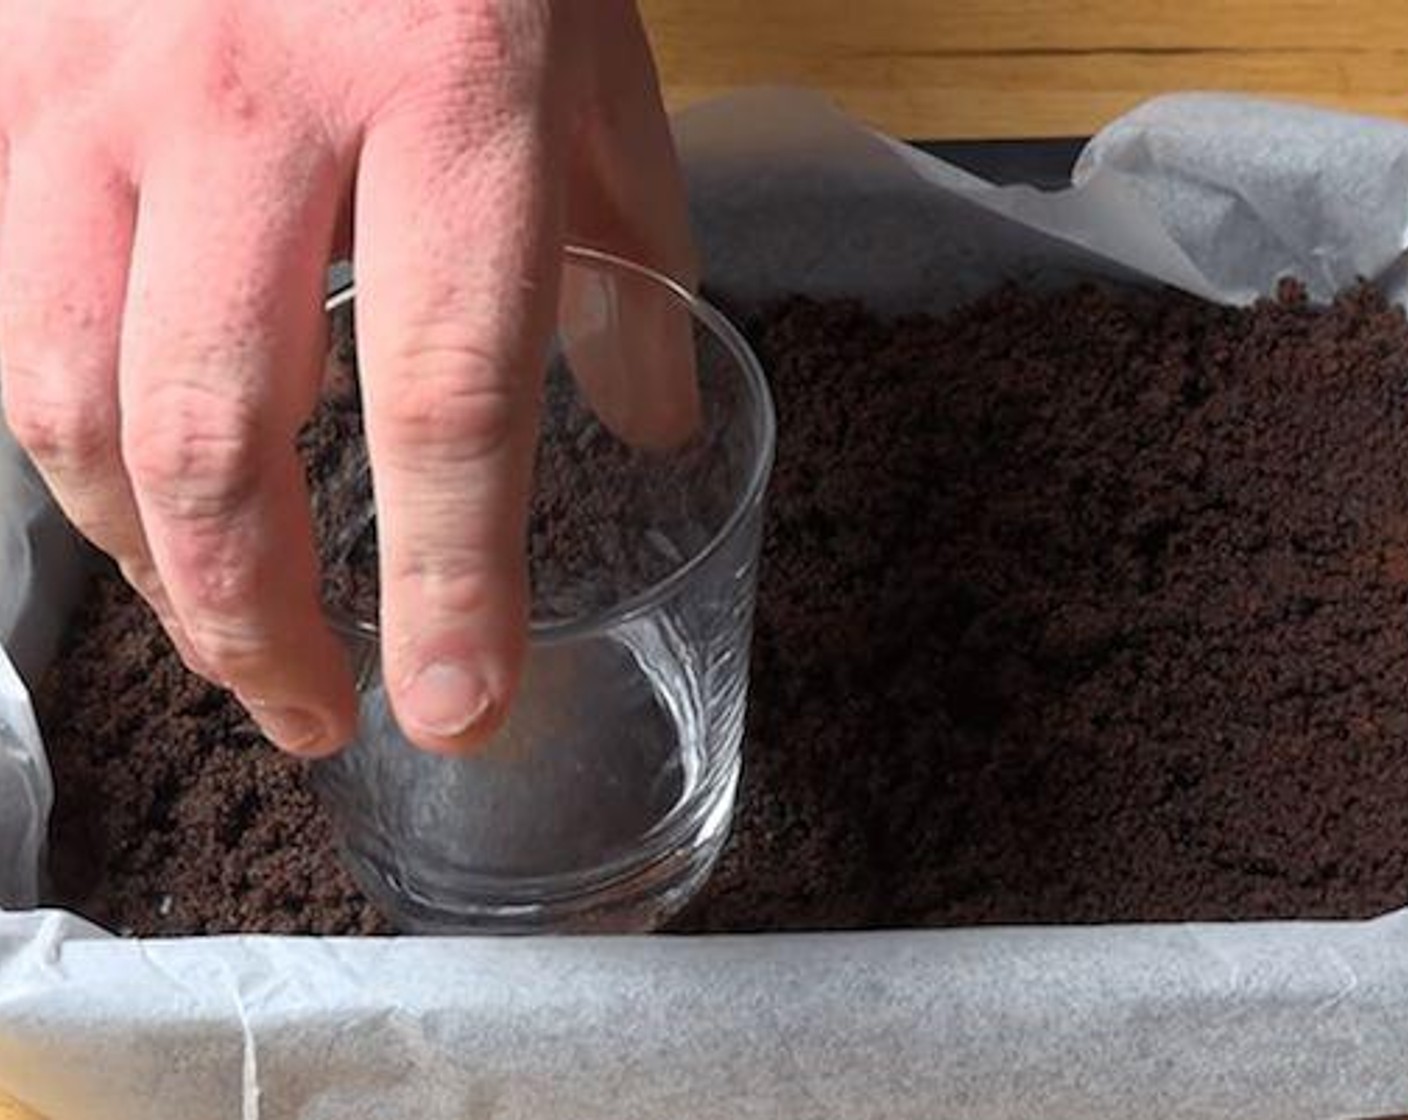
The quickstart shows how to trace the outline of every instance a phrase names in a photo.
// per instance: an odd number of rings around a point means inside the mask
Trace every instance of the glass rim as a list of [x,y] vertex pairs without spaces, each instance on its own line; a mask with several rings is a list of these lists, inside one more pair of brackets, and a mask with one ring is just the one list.
[[[650,267],[597,248],[567,243],[562,250],[563,262],[623,273],[642,279],[670,294],[723,345],[744,379],[752,399],[752,409],[760,424],[759,445],[749,472],[721,525],[702,547],[660,579],[606,607],[575,618],[545,621],[533,620],[530,613],[528,636],[530,645],[542,646],[576,639],[613,628],[642,615],[669,598],[734,537],[743,521],[760,503],[770,477],[776,450],[776,408],[761,363],[742,333],[719,308],[678,281]],[[346,636],[379,643],[380,621],[349,617],[338,612],[329,621]],[[356,301],[356,285],[349,272],[331,288],[323,302],[326,315]]]

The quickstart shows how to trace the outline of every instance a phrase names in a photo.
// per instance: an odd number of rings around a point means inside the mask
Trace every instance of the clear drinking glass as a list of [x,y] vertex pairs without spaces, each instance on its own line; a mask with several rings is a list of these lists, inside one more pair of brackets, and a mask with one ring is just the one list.
[[[403,928],[415,932],[640,931],[655,927],[684,904],[708,874],[728,831],[740,767],[752,615],[763,501],[774,449],[774,415],[763,372],[742,337],[716,309],[662,275],[595,250],[566,250],[560,323],[546,374],[540,462],[553,461],[553,509],[573,514],[559,525],[541,517],[534,527],[534,580],[529,651],[521,689],[501,733],[472,758],[452,759],[422,753],[405,740],[390,712],[380,676],[375,620],[357,617],[345,629],[357,659],[362,706],[359,736],[344,753],[315,767],[315,783],[337,826],[348,865],[366,893]],[[663,450],[639,447],[614,433],[631,429],[630,403],[656,378],[660,361],[692,363],[699,389],[700,422],[687,442]]]

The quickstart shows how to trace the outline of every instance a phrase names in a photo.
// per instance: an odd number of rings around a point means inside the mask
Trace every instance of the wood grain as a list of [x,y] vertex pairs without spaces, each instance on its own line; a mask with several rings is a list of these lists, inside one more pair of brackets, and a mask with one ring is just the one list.
[[791,83],[824,91],[853,113],[895,134],[928,138],[955,138],[1083,135],[1150,95],[1184,88],[1238,90],[1408,119],[1408,6],[1357,0],[1180,0],[1172,5],[1144,0],[807,0],[642,0],[641,6],[657,55],[669,102],[676,107],[741,86]]
[[0,1120],[44,1120],[40,1116],[13,1099],[0,1092]]

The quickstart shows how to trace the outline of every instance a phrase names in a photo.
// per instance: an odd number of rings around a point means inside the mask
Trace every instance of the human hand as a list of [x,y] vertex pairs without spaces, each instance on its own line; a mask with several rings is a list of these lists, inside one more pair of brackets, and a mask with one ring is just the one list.
[[[349,741],[355,726],[355,697],[342,649],[322,618],[311,518],[294,437],[318,395],[326,327],[321,308],[326,263],[351,244],[358,283],[358,349],[380,531],[384,676],[402,728],[427,750],[465,750],[495,730],[515,691],[526,639],[527,591],[523,547],[544,346],[556,312],[563,239],[607,248],[692,282],[693,263],[681,186],[643,30],[626,0],[49,0],[0,5],[0,377],[6,418],[71,518],[153,606],[189,666],[235,691],[274,741],[297,754],[326,754]],[[689,366],[663,362],[650,383],[596,389],[634,439],[669,440],[691,422],[694,392]]]

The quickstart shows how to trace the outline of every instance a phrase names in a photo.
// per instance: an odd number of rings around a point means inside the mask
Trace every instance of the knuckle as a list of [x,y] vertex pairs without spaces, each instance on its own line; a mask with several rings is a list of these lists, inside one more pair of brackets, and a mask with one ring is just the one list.
[[136,489],[163,514],[177,519],[196,520],[227,517],[247,502],[261,478],[259,422],[252,409],[240,402],[208,390],[176,384],[138,407],[123,436],[123,456]]
[[[379,417],[388,451],[400,467],[413,470],[416,464],[467,464],[492,459],[502,452],[520,426],[524,407],[523,394],[510,385],[477,383],[461,375],[445,372],[423,372],[411,377],[388,397]],[[422,354],[406,363],[411,367],[449,364],[443,358],[428,360]]]
[[235,542],[210,540],[179,550],[182,554],[168,571],[171,584],[182,591],[180,615],[190,642],[203,659],[233,678],[266,653],[271,641],[268,614],[260,610],[260,590],[263,583],[256,566],[243,557]]
[[[6,393],[4,402],[7,422],[15,439],[36,461],[50,471],[81,475],[106,469],[117,456],[117,425],[112,410],[97,402],[53,397],[37,393],[12,390]],[[31,381],[36,379],[11,372],[5,381]]]
[[212,620],[212,625],[228,625],[247,630],[252,628],[250,620],[257,605],[265,582],[253,561],[241,553],[239,537],[204,542],[198,539],[181,542],[177,547],[184,569],[181,581],[194,608],[199,614]]
[[203,661],[219,670],[222,678],[237,681],[273,659],[270,650],[288,635],[292,619],[301,614],[270,600],[275,574],[252,553],[245,533],[223,531],[213,523],[208,526],[188,525],[169,542],[171,546],[163,572],[166,587],[178,596],[181,621],[189,643]]
[[183,627],[187,641],[204,662],[223,680],[234,686],[253,675],[259,665],[268,660],[269,643],[266,636],[254,629],[218,615],[198,613],[193,617],[185,619]]
[[488,69],[492,74],[518,70],[533,64],[546,53],[553,6],[540,0],[489,0],[485,2],[447,6],[439,13],[440,23],[432,21],[424,27],[437,32],[434,38],[455,48],[455,56],[470,61],[472,69]]
[[525,95],[537,84],[547,60],[552,6],[545,3],[482,4],[471,24],[471,46],[481,61],[491,63],[500,73],[520,81],[511,81],[510,92]]
[[491,610],[502,600],[493,593],[494,581],[487,570],[484,557],[462,550],[442,552],[433,563],[427,559],[422,559],[398,568],[394,566],[390,574],[392,587],[411,587],[420,614],[427,618],[470,618],[483,615]]
[[419,104],[426,108],[462,105],[467,98],[484,114],[520,112],[537,104],[546,78],[551,46],[554,6],[541,0],[483,0],[479,2],[442,5],[432,12],[410,4],[400,10],[393,32],[404,46],[402,78],[393,89],[393,98],[402,106]]

